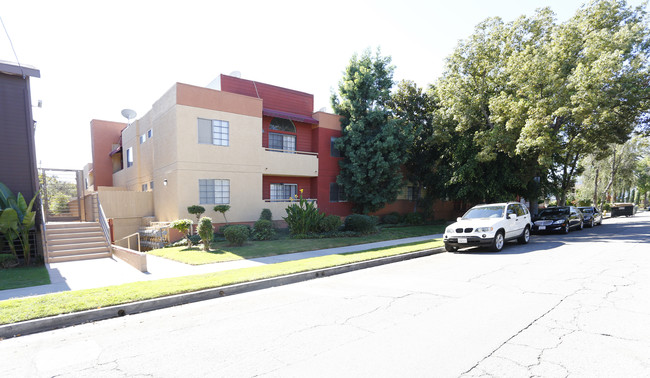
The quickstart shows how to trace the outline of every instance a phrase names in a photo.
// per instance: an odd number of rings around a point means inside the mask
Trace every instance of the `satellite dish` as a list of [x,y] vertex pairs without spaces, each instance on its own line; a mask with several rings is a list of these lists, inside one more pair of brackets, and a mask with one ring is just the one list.
[[136,111],[135,111],[131,109],[124,109],[121,111],[122,117],[123,115],[126,119],[127,118],[129,124],[130,124],[132,119],[136,119],[135,118],[137,114]]
[[241,74],[242,75],[240,71],[233,71],[228,75],[231,76],[238,78],[241,78]]

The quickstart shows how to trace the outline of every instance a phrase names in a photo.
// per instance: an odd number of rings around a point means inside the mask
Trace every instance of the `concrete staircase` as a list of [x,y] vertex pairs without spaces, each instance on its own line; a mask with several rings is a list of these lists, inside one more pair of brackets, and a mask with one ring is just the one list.
[[101,228],[98,222],[52,222],[46,224],[47,263],[103,258],[111,257],[111,250],[105,238]]

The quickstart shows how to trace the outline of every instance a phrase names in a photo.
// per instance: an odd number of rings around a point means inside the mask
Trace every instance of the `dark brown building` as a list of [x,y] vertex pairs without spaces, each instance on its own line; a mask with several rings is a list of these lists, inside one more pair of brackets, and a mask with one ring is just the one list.
[[[22,193],[28,203],[38,190],[39,185],[35,150],[34,131],[30,87],[30,77],[40,77],[40,71],[31,67],[21,66],[11,62],[0,61],[0,180],[15,194]],[[41,223],[37,219],[37,224]]]

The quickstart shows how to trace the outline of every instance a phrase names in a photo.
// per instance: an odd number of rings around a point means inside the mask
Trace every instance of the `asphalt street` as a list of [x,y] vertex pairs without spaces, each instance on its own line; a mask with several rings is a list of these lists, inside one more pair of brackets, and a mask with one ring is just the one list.
[[196,377],[491,377],[650,377],[650,213],[640,213],[633,217],[606,219],[602,226],[564,235],[534,235],[528,246],[509,242],[501,253],[471,250],[441,254],[270,289],[0,341],[4,377]]

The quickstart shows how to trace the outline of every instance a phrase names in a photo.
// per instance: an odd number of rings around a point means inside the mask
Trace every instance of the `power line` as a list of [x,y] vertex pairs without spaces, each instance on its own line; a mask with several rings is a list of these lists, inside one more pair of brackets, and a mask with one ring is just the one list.
[[25,74],[21,65],[18,58],[14,48],[13,43],[6,28],[1,16],[0,17],[0,23],[1,23],[9,41],[11,48],[15,57],[17,63],[21,71],[23,78],[24,80],[25,78]]

